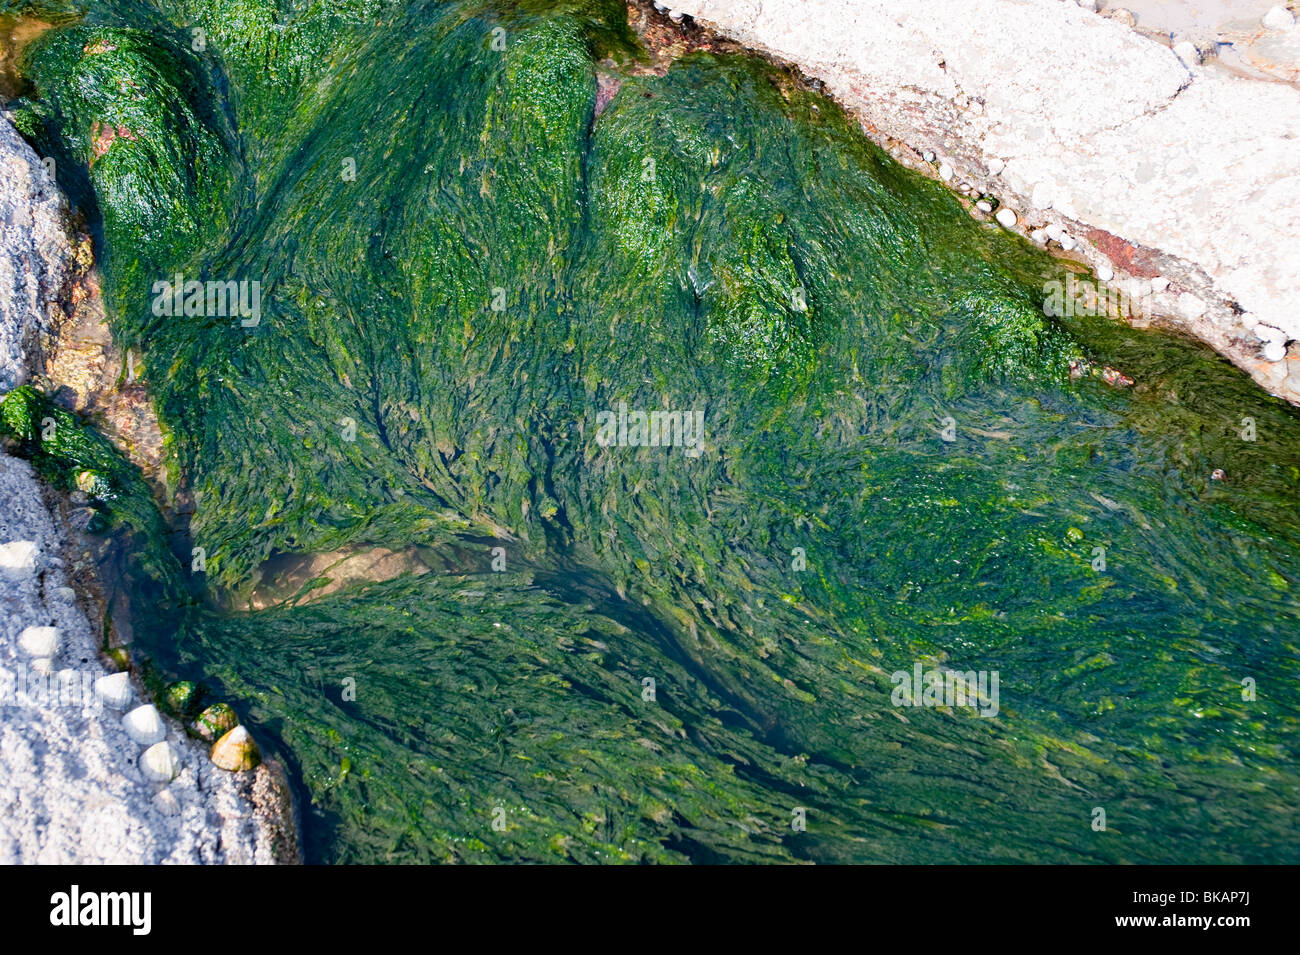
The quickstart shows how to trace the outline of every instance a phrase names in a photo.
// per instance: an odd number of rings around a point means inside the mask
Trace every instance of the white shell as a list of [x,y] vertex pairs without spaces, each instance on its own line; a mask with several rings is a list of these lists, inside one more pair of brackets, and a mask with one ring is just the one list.
[[180,816],[182,809],[174,793],[169,789],[162,789],[156,793],[153,799],[153,804],[158,811],[165,816],[171,817]]
[[22,649],[30,656],[40,658],[51,658],[57,655],[60,644],[60,632],[58,628],[50,626],[29,626],[23,630],[19,636],[19,643]]
[[114,709],[123,709],[131,701],[132,693],[128,674],[124,671],[99,678],[95,683],[96,695],[103,704]]
[[992,212],[992,206],[989,202],[981,200],[976,203],[976,208],[980,211],[986,213]]
[[942,163],[939,168],[938,173],[941,179],[945,181],[949,181],[953,179],[955,175],[954,169],[948,163]]
[[0,546],[0,570],[29,574],[35,571],[40,552],[39,546],[34,541],[13,541]]
[[166,727],[156,707],[151,704],[145,704],[127,713],[122,722],[123,727],[132,740],[140,745],[148,746],[161,742],[166,737]]
[[987,166],[989,174],[995,176],[999,175],[1005,168],[1005,161],[997,157],[989,159]]
[[1099,280],[1103,282],[1109,282],[1114,279],[1115,275],[1114,269],[1110,263],[1106,261],[1100,261],[1096,268],[1096,273]]
[[1017,217],[1015,212],[1006,208],[1000,208],[995,217],[998,222],[1006,228],[1012,228],[1016,225]]
[[1168,279],[1160,276],[1155,276],[1150,279],[1152,292],[1158,294],[1163,292],[1168,289],[1170,283]]
[[1264,358],[1271,362],[1281,361],[1286,357],[1287,351],[1285,344],[1275,341],[1271,341],[1264,347]]
[[148,747],[140,757],[140,768],[147,781],[158,783],[167,783],[176,777],[181,767],[179,753],[171,743],[162,741]]

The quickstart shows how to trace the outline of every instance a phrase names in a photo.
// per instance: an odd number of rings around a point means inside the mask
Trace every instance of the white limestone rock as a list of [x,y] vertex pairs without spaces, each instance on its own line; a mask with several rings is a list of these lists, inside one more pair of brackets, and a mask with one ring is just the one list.
[[1195,44],[1188,41],[1184,41],[1174,45],[1173,49],[1175,53],[1184,64],[1190,69],[1198,68],[1201,64],[1201,55]]
[[19,634],[19,644],[23,651],[31,657],[51,659],[57,656],[61,645],[59,628],[51,626],[28,626]]
[[45,166],[6,118],[0,118],[0,245],[0,393],[27,382],[30,367],[38,355],[40,338],[51,330],[59,315],[58,295],[70,276],[75,254],[68,230],[68,206]]
[[1269,9],[1263,17],[1261,22],[1266,29],[1279,32],[1291,30],[1295,24],[1295,19],[1292,13],[1283,6],[1275,5]]
[[1207,304],[1199,297],[1191,293],[1185,292],[1178,297],[1178,308],[1180,313],[1189,320],[1201,317],[1207,310]]
[[40,550],[37,544],[32,541],[20,540],[6,543],[0,546],[0,571],[20,576],[29,576],[35,573],[38,565]]
[[[1300,256],[1293,238],[1300,234],[1300,172],[1295,147],[1300,140],[1300,87],[1204,68],[1191,71],[1173,50],[1109,19],[1062,0],[964,0],[956,5],[913,0],[675,0],[674,6],[749,45],[791,60],[826,83],[827,90],[877,128],[927,154],[951,147],[952,163],[988,168],[991,156],[1004,161],[998,194],[1006,204],[1029,211],[1036,183],[1057,186],[1051,207],[1082,226],[1099,229],[1187,265],[1169,276],[1180,284],[1202,275],[1211,281],[1207,293],[1240,306],[1300,339]],[[1187,320],[1175,307],[1171,316],[1221,348],[1225,336],[1211,333],[1203,315]],[[985,103],[981,112],[960,106],[960,96]]]

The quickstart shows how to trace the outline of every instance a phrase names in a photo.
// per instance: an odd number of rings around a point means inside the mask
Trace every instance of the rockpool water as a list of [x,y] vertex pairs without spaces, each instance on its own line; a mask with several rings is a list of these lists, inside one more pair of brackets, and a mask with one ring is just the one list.
[[[1201,346],[1104,317],[1045,317],[1044,288],[1069,268],[964,209],[946,189],[894,163],[833,104],[786,72],[749,55],[696,52],[651,70],[620,2],[161,0],[7,0],[5,11],[56,24],[25,47],[16,120],[94,227],[114,336],[140,353],[168,443],[170,484],[195,503],[178,547],[141,478],[90,430],[29,388],[4,400],[4,425],[58,487],[91,486],[103,531],[120,535],[136,647],[165,672],[212,686],[292,770],[309,861],[1296,862],[1300,726],[1300,417]],[[380,547],[407,573],[252,606],[286,558]],[[999,674],[997,715],[962,706],[897,706],[894,675],[917,667]],[[157,282],[259,282],[260,314],[253,324],[197,304],[160,315]],[[698,447],[648,446],[637,412],[699,416]],[[628,407],[632,434],[599,441],[601,412]],[[1124,371],[1133,388],[1071,376],[1071,364]]]

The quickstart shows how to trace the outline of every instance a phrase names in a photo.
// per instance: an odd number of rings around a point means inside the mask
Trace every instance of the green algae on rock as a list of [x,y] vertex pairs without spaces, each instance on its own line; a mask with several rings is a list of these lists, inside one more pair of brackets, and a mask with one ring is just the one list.
[[174,717],[183,721],[192,720],[198,712],[204,693],[203,689],[193,682],[188,680],[174,682],[167,685],[158,698],[165,712]]
[[61,492],[79,491],[86,495],[101,529],[124,528],[139,536],[150,566],[150,572],[162,579],[175,579],[175,562],[163,544],[167,530],[138,471],[123,459],[115,447],[79,416],[58,406],[33,386],[26,385],[8,392],[0,402],[0,434],[14,441],[17,452],[32,460],[42,479]]
[[[114,333],[146,350],[150,388],[196,508],[188,531],[207,556],[205,577],[181,577],[156,514],[132,522],[154,545],[170,613],[137,613],[136,637],[172,676],[217,684],[283,755],[311,801],[305,842],[314,861],[1295,861],[1299,548],[1300,419],[1199,348],[1094,318],[1046,317],[1040,291],[1060,267],[1004,231],[972,220],[945,191],[892,163],[831,103],[758,59],[696,52],[658,76],[599,58],[631,52],[621,3],[325,5],[298,14],[259,4],[90,2],[84,22],[40,38],[27,53],[40,132],[79,158],[100,216]],[[350,586],[307,603],[232,614],[214,607],[251,591],[267,559],[364,545],[419,553],[454,570]],[[891,674],[915,666],[1001,672],[1002,709],[995,720],[947,707],[893,707]],[[223,316],[156,316],[149,306],[153,281],[184,278],[260,281],[264,313],[255,328]],[[624,404],[638,413],[699,411],[705,424],[700,450],[596,442],[598,413]],[[29,391],[13,402],[14,430],[59,478],[95,464],[30,437],[39,399]],[[1138,382],[1127,392],[1070,376],[1071,363],[1122,368]],[[598,116],[596,66],[618,74],[619,90]],[[1088,825],[1098,804],[1114,823],[1103,835]],[[195,23],[208,27],[203,51],[184,41]],[[184,602],[191,586],[210,597],[209,609]],[[1247,702],[1242,679],[1270,689]],[[1226,463],[1232,486],[1208,478]],[[1247,416],[1259,439],[1238,437]]]
[[[38,109],[52,154],[70,168],[86,167],[103,231],[101,263],[109,280],[110,303],[117,312],[148,314],[139,305],[157,277],[155,269],[187,266],[203,234],[224,230],[228,220],[224,206],[232,190],[227,130],[201,90],[205,81],[201,68],[186,56],[176,41],[144,28],[77,25],[49,33],[26,52],[25,65],[42,96]],[[117,330],[127,347],[138,346],[126,325]],[[59,135],[46,131],[55,122]]]
[[194,721],[189,729],[200,738],[210,742],[214,742],[238,725],[238,717],[230,706],[224,703],[216,703],[205,708]]

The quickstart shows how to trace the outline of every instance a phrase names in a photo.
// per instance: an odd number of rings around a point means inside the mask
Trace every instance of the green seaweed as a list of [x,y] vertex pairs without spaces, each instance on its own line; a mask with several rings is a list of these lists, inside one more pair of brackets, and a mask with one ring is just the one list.
[[169,546],[170,533],[141,474],[91,424],[56,404],[33,386],[26,385],[8,392],[0,401],[0,434],[11,440],[17,453],[31,460],[41,479],[60,491],[82,495],[88,510],[87,530],[115,534],[123,541],[123,571],[141,586],[143,603],[160,609],[193,602],[188,584]]
[[[750,57],[691,53],[660,76],[637,70],[621,3],[139,4],[92,3],[82,24],[43,36],[27,54],[41,133],[79,155],[100,217],[114,334],[146,350],[149,385],[195,511],[187,533],[207,554],[205,576],[166,571],[172,582],[138,601],[136,638],[172,677],[214,684],[280,753],[307,798],[305,844],[313,861],[1295,861],[1299,540],[1297,415],[1200,347],[1098,317],[1048,318],[1042,289],[1062,268],[1015,236],[971,218],[944,189],[905,170],[865,139],[850,117],[783,71]],[[416,554],[435,569],[253,612],[246,601],[267,558],[366,546]],[[893,705],[891,674],[917,664],[1001,672],[1001,714]],[[262,320],[152,313],[151,285],[178,270],[188,278],[261,282]],[[599,415],[621,408],[703,416],[696,447],[600,444]],[[1071,362],[1118,368],[1138,381],[1131,390],[1071,376]],[[65,480],[76,460],[25,437],[44,472]],[[140,128],[91,164],[96,123]],[[13,406],[15,434],[37,407],[27,391]],[[597,116],[598,81],[620,87]],[[1112,830],[1091,830],[1094,806],[1105,806]],[[1242,418],[1255,419],[1257,441],[1239,438]],[[132,524],[162,542],[158,518]],[[206,24],[204,50],[183,41]]]

